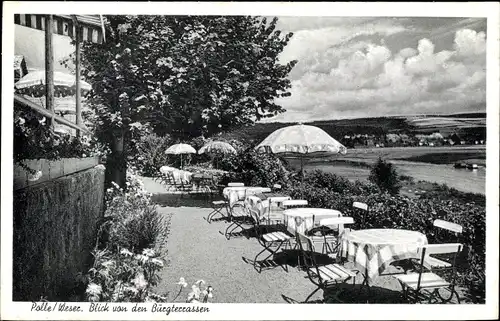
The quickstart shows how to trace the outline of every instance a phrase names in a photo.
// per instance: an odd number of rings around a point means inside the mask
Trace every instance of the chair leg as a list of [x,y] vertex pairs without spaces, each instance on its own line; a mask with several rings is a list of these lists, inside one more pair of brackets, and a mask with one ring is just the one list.
[[220,208],[214,208],[212,212],[208,215],[206,220],[207,220],[208,223],[212,223],[210,222],[212,221],[214,216],[218,214],[220,214],[223,218],[224,216],[222,212],[221,212],[223,208],[222,207]]
[[450,296],[447,298],[441,295],[439,291],[437,293],[438,296],[444,304],[451,301],[454,295],[457,297],[457,303],[459,304],[461,303],[459,295],[455,288],[455,286],[452,286],[446,290],[450,291]]
[[430,294],[428,300],[429,305],[430,304],[432,303],[432,300],[435,296],[437,290],[438,292],[438,289],[433,290]]
[[[368,288],[367,289],[368,295],[369,297],[371,294],[371,290],[369,284],[368,277],[367,275],[363,275],[364,277],[363,281],[360,286],[359,292],[360,294],[364,287]],[[404,285],[403,288],[404,290]]]
[[256,266],[258,261],[257,260],[257,259],[260,255],[266,251],[266,248],[265,248],[257,254],[254,259],[254,267],[258,272],[259,273],[261,272],[262,268],[258,269],[257,270],[257,266]]
[[[226,230],[226,234],[228,239],[230,238],[231,234],[233,234],[233,230],[234,232],[239,226],[241,229],[241,226],[234,221],[233,222]],[[232,225],[233,227],[230,231],[229,229]]]
[[223,235],[229,240],[230,238],[230,232],[231,232],[236,228],[236,224],[234,222],[230,222],[232,223],[228,225]]
[[[246,217],[239,217],[237,218],[232,220],[232,223],[228,227],[226,230],[226,234],[225,232],[226,238],[230,239],[228,238],[231,236],[229,235],[234,233],[232,232],[238,228],[240,228],[242,232],[244,229],[243,224],[245,224],[245,221]],[[238,222],[238,218],[242,220],[242,222]],[[228,231],[230,227],[231,227],[234,226],[229,232]]]
[[453,290],[453,291],[455,294],[457,298],[457,303],[460,304],[461,304],[460,298],[457,291],[454,289]]
[[304,303],[307,303],[311,297],[321,289],[320,287],[317,287],[314,291],[310,293],[308,297],[305,299]]
[[[270,257],[277,253],[281,247],[285,242],[280,242],[277,248],[273,251],[271,248],[273,242],[270,242],[268,246],[266,243],[263,244],[264,248],[262,251],[257,254],[254,260],[254,268],[256,268],[256,265],[258,256],[259,256],[266,251],[268,251],[270,254],[261,261],[263,262],[267,261]],[[262,270],[262,267],[260,267],[260,269],[258,271],[260,274]]]

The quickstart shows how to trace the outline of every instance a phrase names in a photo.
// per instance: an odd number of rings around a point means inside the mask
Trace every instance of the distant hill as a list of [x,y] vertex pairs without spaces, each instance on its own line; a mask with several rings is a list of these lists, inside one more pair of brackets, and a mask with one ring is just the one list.
[[[444,134],[449,134],[454,132],[465,135],[475,135],[475,133],[485,133],[486,127],[486,113],[475,112],[477,113],[446,114],[448,115],[425,115],[381,117],[316,121],[303,123],[309,125],[316,126],[322,129],[331,136],[339,140],[346,135],[366,134],[380,136],[389,133],[397,133],[416,134],[423,133],[440,132]],[[253,126],[243,127],[228,133],[223,134],[225,138],[242,140],[250,142],[260,142],[277,129],[297,124],[298,123],[276,123],[258,123]]]
[[475,113],[462,113],[443,115],[439,115],[439,117],[450,117],[469,118],[486,118],[486,112],[477,112]]

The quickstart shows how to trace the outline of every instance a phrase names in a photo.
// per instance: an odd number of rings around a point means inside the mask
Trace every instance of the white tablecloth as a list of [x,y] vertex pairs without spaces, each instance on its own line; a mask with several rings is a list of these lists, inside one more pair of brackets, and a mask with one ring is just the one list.
[[182,170],[172,167],[166,166],[164,166],[160,168],[160,172],[161,172],[166,175],[170,173],[177,184],[183,183],[184,184],[190,184],[191,182],[192,173],[187,171]]
[[296,232],[303,235],[309,230],[314,227],[314,223],[319,221],[320,219],[343,216],[341,215],[343,214],[339,211],[331,209],[317,208],[294,208],[283,211],[285,222],[290,233],[294,233]]
[[272,191],[267,187],[254,187],[246,186],[242,187],[225,187],[223,191],[223,195],[228,201],[231,208],[236,202],[241,201],[245,201],[245,197],[248,195],[253,195],[257,193],[263,193]]
[[246,206],[258,212],[260,216],[264,216],[269,217],[270,212],[275,211],[279,211],[283,210],[279,207],[279,203],[280,203],[286,200],[290,200],[292,198],[289,196],[270,196],[265,199],[261,199],[261,198],[255,195],[247,195],[245,199],[245,206]]
[[362,230],[352,231],[343,237],[342,244],[342,256],[353,262],[365,275],[369,280],[373,280],[380,275],[391,262],[409,258],[417,258],[417,247],[427,244],[427,239],[425,235],[419,232],[399,229],[368,229]]

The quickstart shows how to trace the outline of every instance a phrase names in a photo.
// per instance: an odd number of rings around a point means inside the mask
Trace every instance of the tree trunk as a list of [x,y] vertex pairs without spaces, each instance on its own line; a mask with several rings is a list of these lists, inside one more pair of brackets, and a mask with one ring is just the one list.
[[125,150],[125,134],[123,130],[116,133],[116,135],[113,140],[112,153],[110,159],[107,160],[108,177],[109,186],[110,182],[114,182],[120,186],[125,189],[126,185],[126,170],[127,168]]

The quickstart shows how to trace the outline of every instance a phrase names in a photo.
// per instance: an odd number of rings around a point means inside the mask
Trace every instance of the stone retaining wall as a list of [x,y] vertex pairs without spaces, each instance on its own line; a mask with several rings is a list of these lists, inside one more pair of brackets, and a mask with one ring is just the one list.
[[[69,301],[74,290],[78,273],[87,273],[91,260],[91,252],[95,245],[98,223],[103,216],[104,196],[104,166],[100,165],[84,170],[14,191],[13,236],[13,301],[39,301],[42,296],[50,300]],[[76,163],[72,167],[79,168]]]

